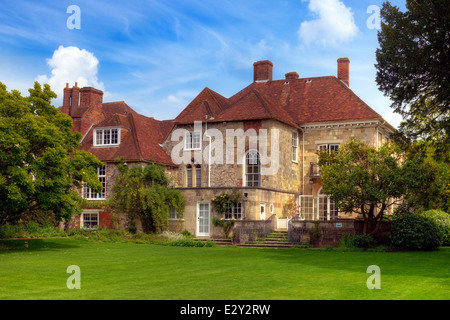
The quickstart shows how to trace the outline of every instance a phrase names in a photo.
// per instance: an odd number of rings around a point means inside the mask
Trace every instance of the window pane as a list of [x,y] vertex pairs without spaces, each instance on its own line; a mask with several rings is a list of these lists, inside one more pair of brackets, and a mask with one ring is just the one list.
[[96,130],[96,145],[100,145],[104,144],[101,142],[103,141],[102,134],[102,130]]
[[201,167],[202,166],[198,165],[196,167],[196,187],[201,187]]
[[186,169],[187,171],[187,187],[192,187],[192,166],[190,165],[188,165]]
[[109,130],[104,130],[103,141],[104,144],[106,145],[110,144],[110,130],[108,129]]
[[118,129],[111,129],[111,144],[118,144]]

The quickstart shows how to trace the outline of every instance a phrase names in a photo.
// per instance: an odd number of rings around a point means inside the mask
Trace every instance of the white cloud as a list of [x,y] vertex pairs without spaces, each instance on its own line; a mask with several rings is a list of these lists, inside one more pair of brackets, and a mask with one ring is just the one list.
[[54,51],[52,58],[47,59],[47,63],[51,69],[51,76],[45,75],[40,75],[35,79],[41,83],[48,83],[53,91],[58,95],[57,101],[61,102],[63,88],[64,88],[68,82],[71,88],[77,81],[78,87],[91,86],[103,91],[105,91],[104,84],[97,79],[99,61],[94,55],[94,54],[84,49],[80,49],[77,47],[70,46],[68,47],[60,46],[57,50]]
[[345,4],[338,0],[309,0],[308,9],[317,16],[317,19],[302,22],[298,32],[300,39],[307,45],[317,42],[326,45],[336,46],[351,39],[358,34],[358,29],[355,23],[351,8],[346,7]]

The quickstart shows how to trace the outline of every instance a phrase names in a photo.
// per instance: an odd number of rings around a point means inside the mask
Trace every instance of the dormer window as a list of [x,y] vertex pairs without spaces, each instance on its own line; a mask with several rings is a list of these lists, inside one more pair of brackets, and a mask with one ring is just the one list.
[[94,129],[94,146],[116,146],[120,144],[120,132],[119,128],[102,128],[100,129]]

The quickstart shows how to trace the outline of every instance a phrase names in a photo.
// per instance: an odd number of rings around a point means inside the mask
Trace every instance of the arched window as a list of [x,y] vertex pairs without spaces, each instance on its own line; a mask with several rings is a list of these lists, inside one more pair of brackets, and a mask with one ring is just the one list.
[[195,174],[196,178],[196,187],[199,188],[201,187],[201,165],[199,164],[196,165],[196,170]]
[[245,186],[250,187],[261,187],[261,166],[260,155],[257,150],[249,150],[245,156]]
[[186,167],[187,184],[187,187],[190,188],[193,186],[193,182],[192,178],[193,180],[192,171],[192,167],[189,163]]

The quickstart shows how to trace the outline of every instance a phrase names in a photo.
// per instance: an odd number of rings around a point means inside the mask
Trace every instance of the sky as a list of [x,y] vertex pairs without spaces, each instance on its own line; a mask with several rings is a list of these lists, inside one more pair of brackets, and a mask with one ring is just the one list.
[[[377,34],[379,30],[377,10],[382,7],[383,0],[157,0],[52,0],[34,1],[14,0],[0,0],[0,81],[10,90],[19,90],[25,97],[35,81],[49,84],[58,97],[51,102],[57,107],[62,104],[63,89],[68,82],[71,88],[77,81],[79,87],[91,86],[104,91],[104,102],[124,101],[137,112],[161,120],[174,119],[206,86],[226,97],[230,97],[253,82],[253,63],[260,60],[270,60],[273,64],[273,80],[283,79],[286,72],[297,71],[301,77],[311,77],[337,75],[337,58],[350,58],[350,88],[363,100],[391,124],[397,127],[402,118],[392,112],[390,100],[379,91],[376,84],[375,53],[378,46]],[[404,11],[405,1],[394,0],[390,2]]]

